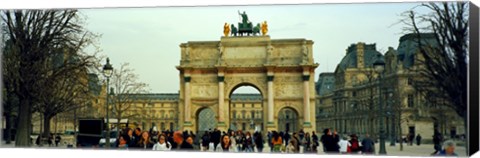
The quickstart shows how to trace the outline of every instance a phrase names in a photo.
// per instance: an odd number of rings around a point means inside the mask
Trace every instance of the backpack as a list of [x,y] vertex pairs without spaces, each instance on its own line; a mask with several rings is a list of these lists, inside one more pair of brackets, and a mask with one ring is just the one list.
[[350,143],[351,145],[351,149],[352,151],[356,151],[359,147],[359,143],[355,141],[351,141]]

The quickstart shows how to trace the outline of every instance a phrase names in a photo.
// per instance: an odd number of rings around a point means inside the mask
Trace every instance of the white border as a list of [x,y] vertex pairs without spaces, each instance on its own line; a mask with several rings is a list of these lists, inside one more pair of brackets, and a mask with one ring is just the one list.
[[[116,8],[123,7],[143,7],[166,6],[214,6],[223,5],[221,6],[230,5],[256,5],[279,4],[301,4],[324,3],[359,3],[386,2],[420,2],[417,0],[386,0],[380,1],[376,0],[322,0],[299,0],[295,1],[289,0],[239,0],[234,1],[214,0],[203,1],[193,0],[172,1],[164,2],[166,1],[146,0],[117,0],[113,1],[109,0],[83,0],[79,1],[63,0],[36,0],[38,1],[30,0],[7,0],[7,2],[2,2],[2,5],[0,5],[0,9],[38,9],[61,8],[93,8],[116,7]],[[449,1],[447,0],[435,0],[438,1]],[[432,0],[422,0],[425,1],[434,1]]]
[[[85,8],[124,7],[142,7],[165,6],[202,6],[235,5],[248,5],[271,4],[301,4],[324,3],[361,3],[384,2],[420,2],[413,0],[387,0],[383,1],[365,0],[323,0],[299,0],[295,1],[289,0],[264,0],[260,1],[256,0],[241,0],[231,1],[211,0],[205,1],[189,0],[177,1],[131,0],[83,0],[79,1],[57,0],[2,0],[0,7],[0,9],[39,9],[62,8]],[[11,148],[0,148],[0,155],[3,157],[60,157],[93,157],[97,158],[102,157],[148,157],[152,156],[167,157],[191,157],[193,154],[196,157],[226,157],[226,154],[198,152],[164,152],[162,153],[150,151],[117,151],[95,150],[79,150],[57,149],[33,149]],[[286,154],[279,155],[275,154],[252,154],[247,156],[249,156],[269,158],[288,157],[293,157],[297,158],[302,157],[338,157],[338,155],[316,155],[294,154],[296,155]],[[243,158],[248,155],[241,153],[233,153],[228,155],[229,158]],[[360,157],[356,156],[342,155],[342,157]],[[474,4],[479,4],[478,0],[474,0]],[[400,157],[398,156],[388,156],[391,157]],[[369,158],[374,156],[365,156]],[[446,1],[444,0],[436,0],[439,1]]]

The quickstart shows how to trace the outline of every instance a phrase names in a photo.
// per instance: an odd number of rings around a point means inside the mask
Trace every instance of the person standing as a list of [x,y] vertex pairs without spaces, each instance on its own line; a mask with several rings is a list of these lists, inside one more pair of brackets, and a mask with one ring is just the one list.
[[317,141],[319,141],[318,137],[315,133],[315,131],[312,131],[312,151],[313,153],[317,153],[318,152],[317,150],[318,145],[319,147],[319,142]]
[[255,147],[257,148],[257,152],[260,152],[260,154],[263,150],[263,140],[261,132],[255,132],[254,137]]
[[268,144],[270,148],[270,152],[273,152],[272,135],[272,132],[268,131],[267,136],[267,138]]
[[304,145],[304,153],[307,153],[312,151],[311,148],[311,138],[309,133],[307,132],[305,135],[304,142],[303,147]]
[[455,153],[455,147],[456,145],[454,141],[450,140],[444,142],[443,147],[444,149],[437,154],[437,156],[457,156],[459,155]]
[[221,138],[222,141],[218,144],[215,150],[217,152],[236,152],[236,148],[235,146],[231,144],[230,137],[227,135],[223,135]]
[[208,147],[209,147],[210,140],[209,136],[208,131],[205,131],[204,135],[202,137],[202,144],[201,142],[203,150],[204,151],[208,151]]
[[434,132],[433,139],[434,145],[434,149],[435,151],[430,155],[436,155],[441,149],[441,144],[443,140],[441,139],[443,139],[441,134],[442,133],[438,132],[438,130],[435,130]]
[[284,136],[283,137],[285,144],[285,146],[287,146],[289,142],[290,138],[290,136],[288,130],[286,130]]
[[358,139],[359,138],[355,135],[357,134],[352,134],[351,136],[351,140],[349,141],[351,145],[351,148],[350,149],[352,153],[357,154],[361,151]]
[[117,146],[118,149],[128,149],[128,145],[129,146],[127,142],[128,138],[128,136],[126,135],[120,135],[118,139],[119,140]]
[[304,133],[303,129],[300,129],[299,133],[298,133],[300,141],[301,140],[303,140],[305,135],[305,131]]
[[340,154],[347,154],[348,150],[348,149],[351,145],[349,141],[347,141],[347,137],[345,136],[343,136],[338,143],[339,147],[340,147],[339,152],[340,150]]
[[58,147],[59,142],[60,144],[61,138],[59,134],[58,133],[55,138],[55,146]]
[[253,152],[253,141],[251,135],[249,131],[248,132],[247,130],[246,135],[243,139],[242,141],[243,145],[243,146],[242,150],[246,152]]
[[410,147],[411,146],[413,146],[413,143],[415,136],[413,133],[409,133],[409,137],[408,138]]
[[287,146],[286,147],[286,153],[297,153],[296,149],[294,143],[295,145],[295,139],[291,139]]
[[324,143],[325,153],[337,153],[339,152],[339,148],[338,141],[339,143],[338,134],[337,136],[334,132],[333,134],[330,129],[327,129],[323,132],[326,132],[326,135],[322,136],[323,138],[322,142]]
[[221,133],[220,130],[219,130],[216,128],[214,128],[214,130],[210,137],[210,141],[214,143],[214,151],[220,142]]
[[154,144],[151,140],[150,137],[149,132],[145,131],[141,133],[142,138],[141,136],[139,143],[138,141],[136,146],[140,149],[143,150],[147,150],[152,149],[152,148]]
[[177,131],[173,133],[173,141],[174,141],[176,145],[177,144],[174,149],[173,147],[172,149],[177,150],[193,150],[193,146],[190,144],[186,142],[188,141],[184,140],[183,135],[181,131]]
[[364,139],[363,139],[361,143],[362,145],[362,153],[365,154],[374,154],[374,145],[375,145],[373,140],[369,137],[369,134],[366,134]]
[[157,138],[159,139],[157,143],[154,145],[152,149],[154,150],[163,151],[167,151],[171,150],[172,146],[167,140],[166,142],[166,136],[163,134],[159,134],[161,135]]
[[279,134],[275,131],[273,131],[273,137],[272,139],[273,149],[274,147],[273,152],[280,152],[280,149],[283,143],[282,144],[282,139]]
[[420,134],[419,133],[416,137],[416,143],[418,147],[421,143],[422,136],[421,138]]

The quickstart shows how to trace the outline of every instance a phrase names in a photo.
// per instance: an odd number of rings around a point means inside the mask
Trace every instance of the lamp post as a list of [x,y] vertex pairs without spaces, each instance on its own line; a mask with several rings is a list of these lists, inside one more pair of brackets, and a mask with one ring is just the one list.
[[385,62],[379,57],[381,56],[377,56],[377,60],[373,63],[373,66],[375,70],[379,75],[379,101],[380,121],[379,128],[380,132],[380,144],[379,155],[386,155],[385,143],[384,128],[384,119],[383,121],[384,113],[383,107],[382,90],[383,84],[382,82],[383,78],[383,74],[385,67]]
[[107,80],[106,91],[107,89],[106,100],[106,135],[106,139],[105,146],[107,149],[110,148],[110,134],[109,117],[108,113],[109,109],[109,98],[108,100],[109,79],[113,73],[113,68],[110,62],[109,58],[107,58],[106,61],[107,63],[104,65],[103,70],[103,74],[106,78]]
[[[116,117],[119,116],[118,113],[117,107],[116,105],[115,98],[114,98],[111,100],[110,101],[113,106],[114,116],[115,120],[117,120],[116,123],[116,129],[117,135],[119,130],[120,121],[121,117],[120,119]],[[110,92],[109,96],[111,97],[115,97],[114,88],[112,87],[110,88]]]
[[395,111],[394,106],[393,93],[391,89],[390,90],[388,94],[389,98],[389,104],[391,120],[391,141],[390,146],[395,146],[396,141],[395,134],[396,133],[395,130],[395,123],[396,125],[395,118]]

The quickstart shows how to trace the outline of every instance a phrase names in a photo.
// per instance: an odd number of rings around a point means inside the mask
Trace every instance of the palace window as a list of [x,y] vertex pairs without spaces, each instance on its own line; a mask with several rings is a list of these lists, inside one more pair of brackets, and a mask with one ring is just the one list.
[[251,111],[251,118],[256,118],[255,115],[255,111]]
[[412,78],[408,77],[410,78],[407,78],[407,85],[412,85],[413,83],[413,82]]
[[410,96],[409,94],[407,100],[408,98],[408,107],[414,107],[414,96],[410,94]]
[[246,130],[246,123],[242,123],[242,130]]

